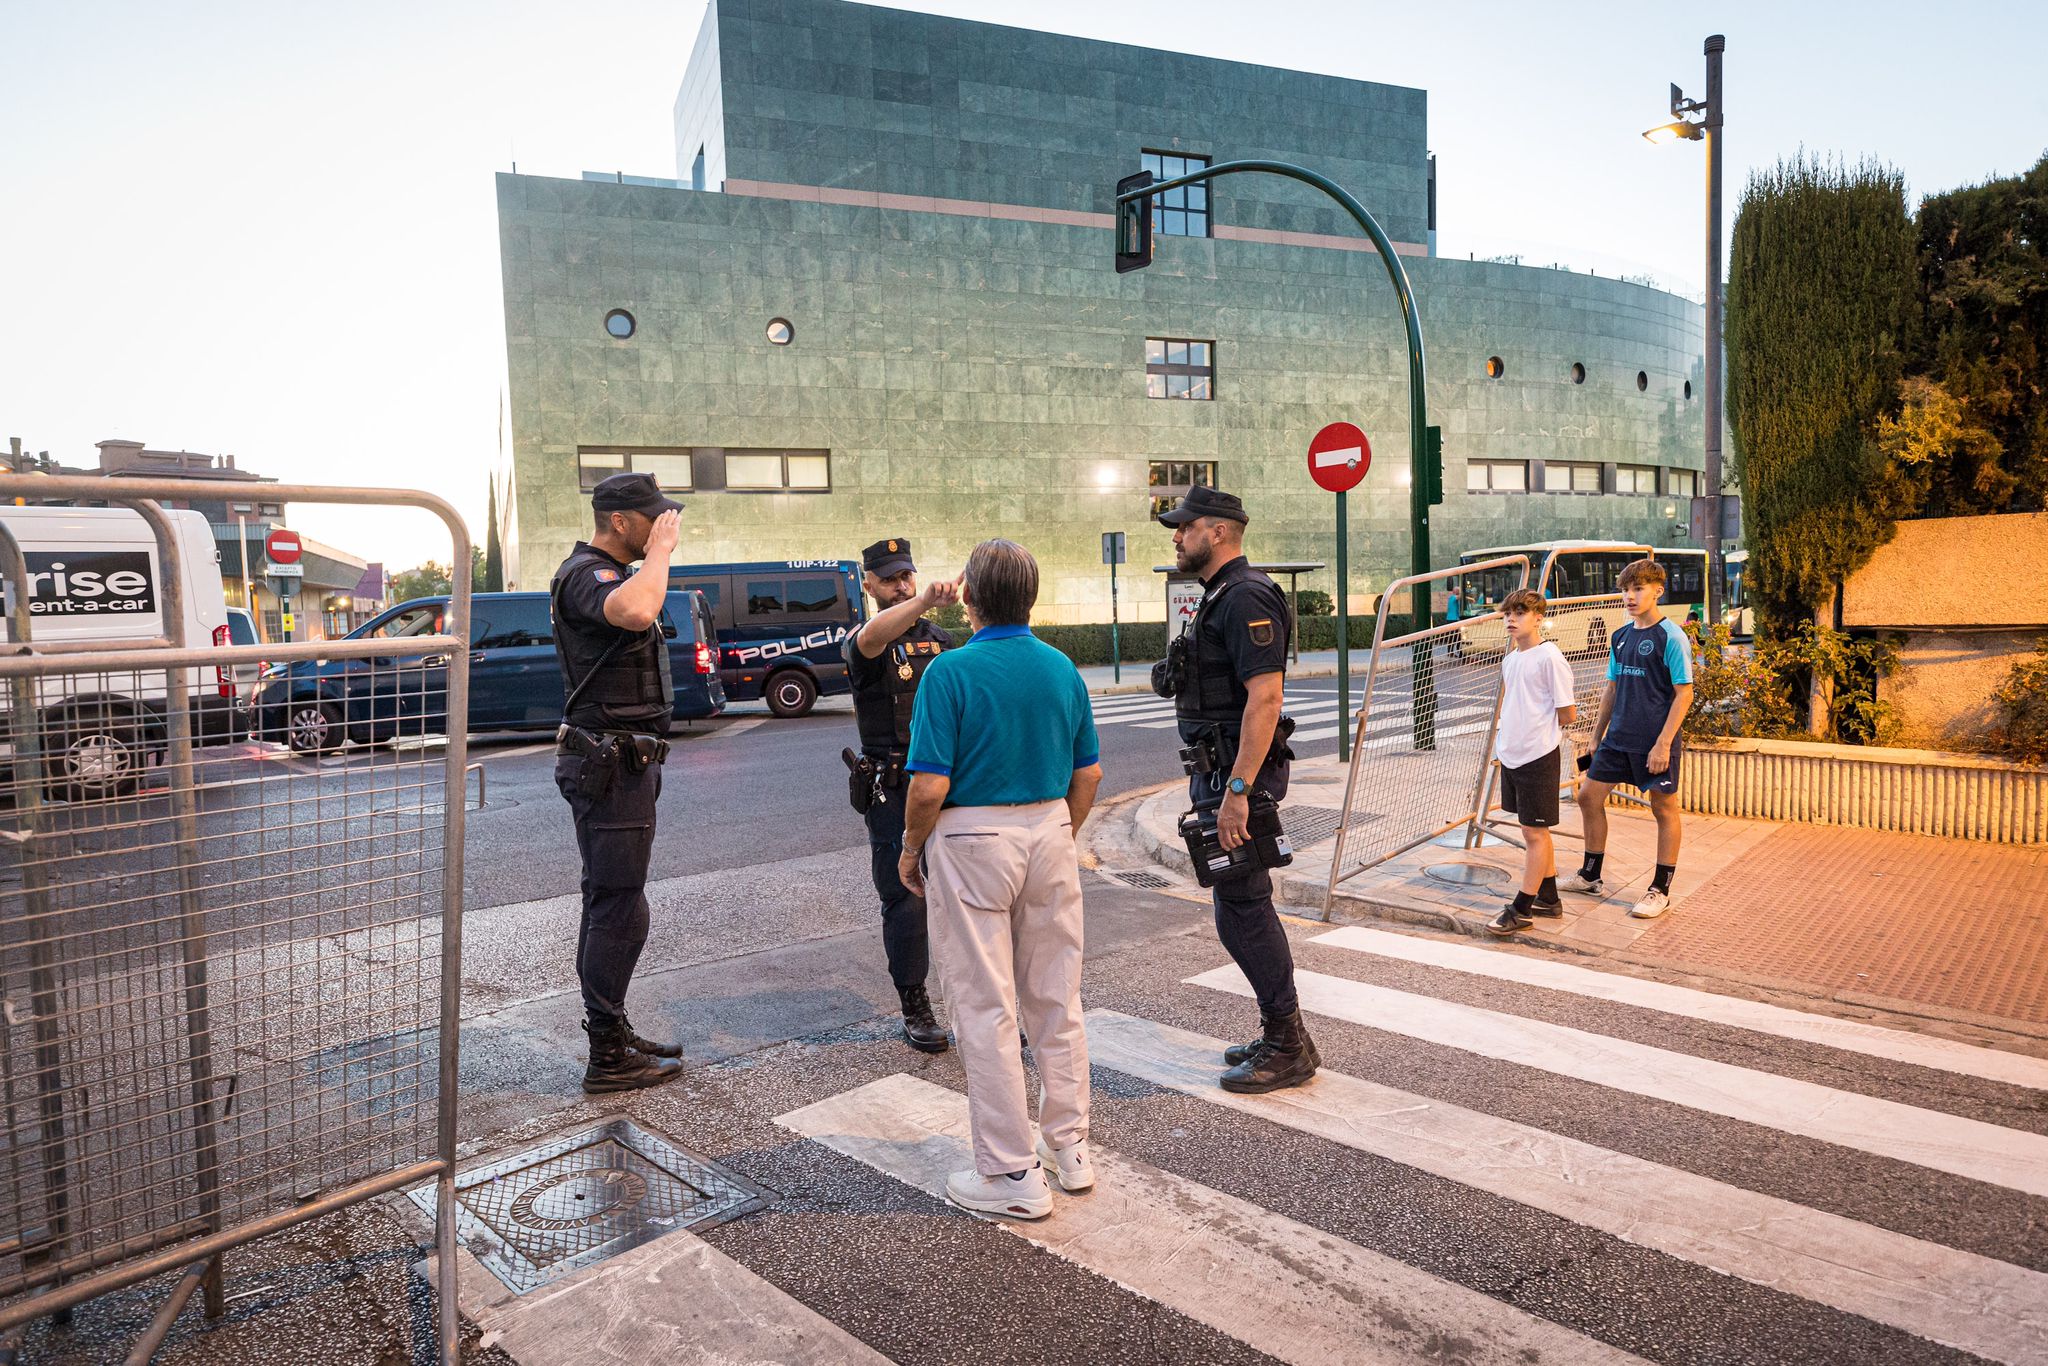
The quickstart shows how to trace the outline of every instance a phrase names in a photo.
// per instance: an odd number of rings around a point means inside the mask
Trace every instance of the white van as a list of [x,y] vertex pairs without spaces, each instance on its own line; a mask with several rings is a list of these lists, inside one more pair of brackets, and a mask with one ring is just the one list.
[[[30,578],[31,642],[100,643],[113,650],[133,641],[169,634],[162,612],[162,577],[155,536],[140,514],[127,508],[0,507],[0,519],[21,546]],[[91,800],[122,796],[136,789],[145,767],[162,762],[167,744],[166,675],[162,670],[94,673],[82,671],[47,676],[36,684],[49,795],[62,800]],[[185,639],[189,646],[226,645],[230,635],[218,550],[207,518],[194,510],[168,510],[180,551]],[[240,741],[247,733],[245,704],[225,670],[206,668],[192,671],[189,707],[195,745]],[[13,710],[13,689],[0,681],[0,717]],[[10,644],[15,635],[10,611],[3,627]],[[0,753],[11,759],[11,745],[0,744]]]

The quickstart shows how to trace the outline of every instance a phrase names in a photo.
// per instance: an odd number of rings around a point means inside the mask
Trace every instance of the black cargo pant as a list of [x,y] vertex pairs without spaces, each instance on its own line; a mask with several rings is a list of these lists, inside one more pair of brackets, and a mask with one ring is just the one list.
[[582,868],[582,912],[577,943],[576,964],[586,1015],[592,1024],[610,1024],[624,1016],[626,992],[649,931],[649,907],[644,893],[654,836],[657,803],[662,783],[662,765],[653,763],[637,774],[620,762],[608,787],[592,798],[582,790],[586,757],[561,753],[554,768],[557,784],[571,807]]
[[[1219,879],[1211,888],[1219,941],[1250,982],[1264,1019],[1288,1015],[1299,1009],[1291,950],[1272,898],[1272,876],[1268,869],[1255,868],[1230,878]],[[1227,775],[1193,775],[1190,780],[1190,800],[1198,811],[1219,807],[1227,793]],[[1279,802],[1288,790],[1291,765],[1285,760],[1263,766],[1254,785]]]
[[902,787],[885,791],[887,801],[873,804],[865,816],[870,845],[873,883],[881,902],[884,947],[892,980],[899,989],[924,985],[928,973],[929,951],[926,900],[905,888],[898,873],[905,830],[905,801],[909,784]]

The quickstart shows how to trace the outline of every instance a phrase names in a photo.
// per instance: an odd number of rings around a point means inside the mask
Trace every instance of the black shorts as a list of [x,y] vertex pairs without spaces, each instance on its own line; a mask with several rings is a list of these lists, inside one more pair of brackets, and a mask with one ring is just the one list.
[[1647,793],[1670,794],[1677,791],[1682,758],[1682,741],[1675,737],[1671,746],[1668,767],[1663,773],[1653,774],[1648,770],[1648,752],[1628,752],[1604,742],[1595,750],[1587,776],[1590,780],[1603,783],[1631,785]]
[[1500,788],[1502,810],[1517,816],[1519,824],[1525,827],[1544,828],[1554,827],[1559,820],[1561,775],[1561,751],[1555,749],[1548,754],[1519,767],[1502,766]]

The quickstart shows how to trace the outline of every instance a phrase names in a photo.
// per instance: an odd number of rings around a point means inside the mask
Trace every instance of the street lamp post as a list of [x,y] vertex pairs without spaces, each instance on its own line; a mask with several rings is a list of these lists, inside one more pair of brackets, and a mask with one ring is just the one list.
[[[1706,612],[1709,625],[1720,620],[1724,564],[1721,521],[1723,384],[1721,266],[1722,242],[1723,73],[1725,36],[1716,34],[1705,39],[1706,89],[1704,100],[1688,100],[1676,83],[1670,87],[1670,109],[1674,122],[1647,131],[1643,136],[1654,143],[1676,139],[1704,141],[1706,157],[1706,280],[1704,386],[1704,545],[1707,563]],[[1698,123],[1685,117],[1690,114],[1700,114]]]
[[249,612],[252,623],[258,627],[260,636],[260,615],[256,610],[250,573],[246,528],[246,516],[255,510],[252,504],[238,503],[230,507],[237,523],[240,554],[242,585],[244,590],[244,608]]

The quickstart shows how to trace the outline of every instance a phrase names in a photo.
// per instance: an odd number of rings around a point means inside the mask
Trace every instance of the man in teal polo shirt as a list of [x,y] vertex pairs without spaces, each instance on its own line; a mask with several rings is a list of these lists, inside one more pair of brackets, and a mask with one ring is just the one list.
[[[1083,910],[1075,837],[1092,804],[1102,774],[1087,686],[1067,657],[1033,637],[1028,626],[1038,587],[1038,565],[1025,549],[1004,539],[979,544],[966,562],[959,596],[976,634],[932,662],[920,681],[912,718],[901,880],[926,899],[929,934],[967,1076],[974,1168],[950,1175],[946,1194],[964,1209],[1022,1219],[1042,1218],[1053,1208],[1047,1164],[1065,1191],[1083,1191],[1095,1182],[1087,1150],[1089,1071],[1079,988],[1082,970]],[[1020,1012],[1041,1081],[1040,1132],[1034,1142],[1018,1033]]]

